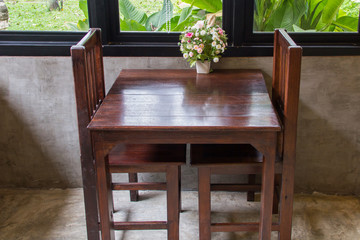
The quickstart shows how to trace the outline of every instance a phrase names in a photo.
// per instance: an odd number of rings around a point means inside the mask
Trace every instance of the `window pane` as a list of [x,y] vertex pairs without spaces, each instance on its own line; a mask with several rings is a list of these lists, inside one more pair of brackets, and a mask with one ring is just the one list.
[[271,32],[278,28],[284,28],[290,32],[358,32],[359,12],[360,0],[346,0],[342,1],[330,0],[255,0],[254,13],[254,23],[253,30],[256,32]]
[[[216,24],[220,26],[222,25],[222,0],[204,0],[200,1],[186,0],[119,0],[120,22],[120,28],[121,32],[128,31],[175,32],[179,32],[184,31],[185,27],[193,25],[196,21],[203,20],[212,16],[216,17]],[[194,2],[193,6],[190,4]]]
[[4,0],[4,2],[0,1],[0,30],[38,31],[84,31],[88,30],[88,21],[87,0]]

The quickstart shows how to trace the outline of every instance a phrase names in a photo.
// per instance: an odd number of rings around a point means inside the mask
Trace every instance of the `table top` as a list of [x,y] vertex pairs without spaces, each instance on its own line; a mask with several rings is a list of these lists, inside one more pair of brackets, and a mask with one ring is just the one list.
[[103,130],[107,131],[114,130],[211,130],[254,131],[280,131],[280,125],[268,94],[263,76],[260,70],[216,70],[210,74],[198,74],[193,70],[161,70],[157,69],[147,70],[122,70],[99,109],[87,128],[96,131]]

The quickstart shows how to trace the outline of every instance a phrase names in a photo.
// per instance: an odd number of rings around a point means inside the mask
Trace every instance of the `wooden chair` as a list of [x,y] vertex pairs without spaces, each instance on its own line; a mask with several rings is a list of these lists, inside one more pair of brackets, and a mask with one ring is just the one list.
[[[186,145],[150,144],[121,144],[112,149],[108,156],[107,168],[108,174],[108,180],[112,185],[112,190],[132,190],[132,200],[137,200],[137,190],[167,190],[167,221],[135,222],[113,222],[114,230],[168,229],[169,239],[178,239],[179,235],[180,189],[180,166],[185,163]],[[100,29],[90,29],[84,38],[76,45],[71,47],[77,109],[80,146],[86,216],[88,235],[88,239],[99,239],[99,225],[98,220],[97,205],[96,176],[94,170],[94,161],[92,139],[87,128],[87,126],[101,104],[105,96],[104,79],[103,60],[101,38],[101,33]],[[137,172],[166,172],[166,182],[162,183],[137,182]],[[111,173],[128,173],[130,177],[130,182],[122,183],[111,183]],[[112,193],[110,197],[112,202]]]
[[[280,239],[291,239],[291,225],[293,197],[295,156],[297,124],[299,95],[300,75],[302,51],[301,47],[297,46],[294,42],[284,30],[276,30],[274,36],[273,80],[272,87],[272,102],[277,112],[282,125],[282,130],[278,137],[277,159],[275,169],[276,177],[278,184],[281,188],[274,196],[275,200],[275,208],[280,200],[280,214],[278,223],[273,223],[272,230],[279,231]],[[262,167],[263,155],[250,145],[241,144],[233,145],[193,145],[191,147],[191,165],[198,167],[199,175],[199,205],[200,239],[210,239],[210,232],[258,231],[258,224],[254,223],[211,223],[211,217],[210,191],[241,191],[250,192],[248,199],[253,200],[252,192],[261,190],[261,184],[255,184],[255,174],[262,174]],[[250,174],[250,183],[246,184],[212,184],[210,178],[212,174]]]

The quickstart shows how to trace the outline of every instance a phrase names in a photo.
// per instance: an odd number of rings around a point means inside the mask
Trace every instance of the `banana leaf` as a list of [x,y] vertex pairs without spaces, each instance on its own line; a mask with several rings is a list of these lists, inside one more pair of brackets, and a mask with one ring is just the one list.
[[220,11],[218,10],[222,10],[222,1],[220,0],[183,0],[181,1],[190,4],[199,8],[207,11],[210,12],[214,13]]
[[169,21],[170,21],[173,16],[173,5],[170,0],[164,0],[162,9],[158,12],[154,13],[148,17],[147,22],[146,20],[145,26],[148,31],[152,31],[156,30],[157,31],[161,30],[162,27],[165,23],[166,25],[167,17],[166,3],[167,1],[169,5],[170,3],[170,13],[168,13]]
[[304,0],[286,0],[281,6],[277,8],[271,16],[266,27],[265,26],[265,31],[274,31],[274,29],[279,28],[284,28],[288,31],[294,31],[293,25],[299,23],[301,18],[305,13],[307,9],[307,6]]
[[88,19],[88,11],[87,0],[79,0],[79,7],[82,11],[84,14],[86,19]]
[[345,31],[356,32],[358,31],[358,18],[349,16],[345,16],[338,18],[333,24],[338,27],[339,27]]
[[143,25],[136,21],[131,19],[123,19],[125,20],[120,19],[121,32],[122,31],[146,31],[146,29]]
[[128,19],[134,20],[139,23],[141,24],[145,24],[147,20],[147,16],[145,12],[141,10],[136,8],[129,0],[120,0],[119,3],[119,10],[121,14],[124,18],[124,20],[130,20]]
[[340,7],[344,1],[345,0],[328,0],[324,8],[321,19],[324,24],[329,25],[335,20],[335,17]]

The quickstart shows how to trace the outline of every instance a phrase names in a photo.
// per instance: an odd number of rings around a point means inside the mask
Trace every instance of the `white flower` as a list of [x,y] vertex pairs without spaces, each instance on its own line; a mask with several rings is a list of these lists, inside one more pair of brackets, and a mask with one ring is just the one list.
[[217,63],[218,61],[219,63],[219,58],[217,57],[216,56],[213,60],[213,62]]
[[188,49],[192,49],[192,45],[191,44],[187,44],[186,48]]
[[196,37],[199,37],[199,33],[198,30],[195,34]]
[[183,56],[186,60],[189,56],[188,53],[184,53]]
[[204,36],[206,33],[205,29],[204,31],[203,29],[200,33],[200,35]]
[[214,37],[213,35],[212,40],[214,40],[214,41],[218,39],[215,35]]
[[199,29],[203,27],[204,27],[204,21],[197,21],[195,25],[194,24],[194,28]]
[[213,47],[217,46],[216,45],[216,41],[213,41],[212,44]]
[[220,52],[220,50],[216,50],[216,52],[214,53],[219,54]]
[[221,45],[216,45],[216,49],[221,49]]

